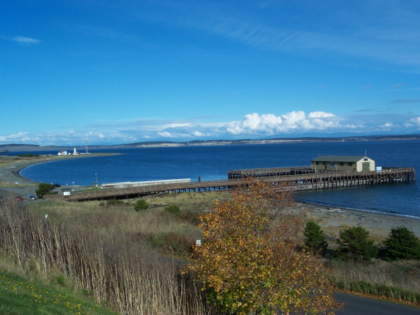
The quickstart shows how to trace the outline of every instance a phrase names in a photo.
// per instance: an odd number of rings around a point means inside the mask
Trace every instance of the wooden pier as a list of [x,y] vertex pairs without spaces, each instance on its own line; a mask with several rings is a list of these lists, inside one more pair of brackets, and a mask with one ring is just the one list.
[[[415,180],[415,172],[414,168],[387,168],[382,170],[382,172],[342,172],[320,173],[304,173],[291,175],[285,174],[273,176],[263,176],[262,174],[279,174],[278,170],[283,168],[277,168],[270,171],[263,169],[268,172],[261,173],[259,180],[269,183],[279,190],[288,189],[301,191],[306,190],[331,189],[336,188],[386,184],[413,181]],[[83,201],[92,200],[117,199],[140,197],[150,195],[170,193],[220,191],[229,190],[246,185],[247,181],[245,177],[237,179],[170,184],[155,185],[117,189],[113,188],[107,189],[74,193],[69,196],[50,196],[49,198],[53,200]]]
[[228,172],[228,179],[239,179],[252,177],[256,178],[261,177],[274,177],[292,175],[297,175],[314,173],[315,171],[311,169],[311,166],[298,166],[294,167],[290,167],[270,168],[252,169],[232,170]]

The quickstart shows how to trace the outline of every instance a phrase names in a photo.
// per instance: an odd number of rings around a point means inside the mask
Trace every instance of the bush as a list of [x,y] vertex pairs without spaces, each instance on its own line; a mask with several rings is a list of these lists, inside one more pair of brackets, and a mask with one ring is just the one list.
[[137,211],[144,210],[148,209],[149,205],[150,204],[146,201],[142,199],[141,199],[139,200],[138,200],[134,206],[134,209]]
[[392,229],[388,238],[384,242],[388,249],[386,253],[386,260],[410,259],[415,258],[420,260],[420,240],[416,237],[414,233],[405,227],[398,227]]
[[377,256],[378,252],[378,248],[373,245],[373,240],[368,240],[369,232],[361,227],[354,227],[340,232],[340,238],[336,240],[339,247],[336,252],[337,258],[343,260],[352,260],[358,262],[365,262],[370,261],[370,259]]
[[255,181],[251,179],[233,194],[233,200],[216,203],[214,211],[200,217],[201,222],[199,226],[203,232],[201,245],[192,245],[193,263],[187,265],[183,271],[196,275],[208,294],[208,298],[221,308],[223,312],[231,314],[277,314],[277,312],[299,314],[327,313],[339,306],[334,300],[328,275],[320,260],[312,256],[298,251],[298,236],[300,225],[298,217],[285,211],[292,201],[291,192],[283,190],[279,193],[267,183]]
[[181,212],[180,208],[178,208],[180,207],[175,205],[171,205],[167,207],[165,207],[165,211],[166,211],[170,213],[177,214]]
[[327,241],[326,243],[326,238],[322,230],[318,224],[312,221],[311,221],[306,224],[306,225],[305,229],[303,233],[305,237],[305,249],[312,253],[313,254],[321,254],[327,249],[328,245]]
[[55,188],[56,187],[52,185],[47,183],[41,183],[40,185],[39,183],[38,189],[35,191],[38,198],[43,198],[43,196],[47,194]]

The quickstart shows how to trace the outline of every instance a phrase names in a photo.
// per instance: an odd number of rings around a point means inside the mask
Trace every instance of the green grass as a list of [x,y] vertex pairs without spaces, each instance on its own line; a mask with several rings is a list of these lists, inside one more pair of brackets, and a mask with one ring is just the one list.
[[0,314],[7,315],[34,314],[32,315],[43,314],[41,315],[59,314],[93,315],[97,314],[110,315],[115,313],[98,306],[92,301],[82,298],[76,297],[74,292],[71,289],[52,286],[48,286],[38,281],[30,281],[26,278],[12,273],[8,273],[2,270],[0,273]]

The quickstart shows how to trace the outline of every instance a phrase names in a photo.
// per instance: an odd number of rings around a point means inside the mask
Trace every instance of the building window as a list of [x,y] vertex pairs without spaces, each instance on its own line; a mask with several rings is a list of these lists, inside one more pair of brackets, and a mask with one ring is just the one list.
[[326,162],[323,162],[323,165],[326,165]]
[[340,166],[344,166],[344,162],[340,162]]
[[354,163],[350,162],[349,161],[348,166],[352,166],[353,164]]
[[364,161],[368,161],[368,158],[364,158]]
[[319,165],[319,162],[316,162],[316,165]]

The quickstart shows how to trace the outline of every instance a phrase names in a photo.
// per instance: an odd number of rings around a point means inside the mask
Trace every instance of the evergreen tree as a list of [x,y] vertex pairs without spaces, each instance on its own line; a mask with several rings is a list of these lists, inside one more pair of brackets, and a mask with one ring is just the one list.
[[312,221],[311,221],[306,224],[306,225],[305,229],[303,233],[305,237],[305,249],[312,253],[313,254],[321,254],[327,249],[328,245],[327,241],[326,243],[326,238],[322,230],[318,224]]
[[383,242],[388,248],[386,253],[386,257],[388,260],[409,259],[420,259],[420,241],[413,232],[409,230],[405,227],[398,227],[392,229],[388,238]]
[[38,185],[38,188],[35,192],[38,198],[44,198],[42,197],[51,191],[56,187],[52,185],[47,183],[42,183]]
[[378,252],[378,248],[373,244],[373,240],[368,240],[369,233],[367,230],[361,227],[353,227],[346,230],[340,232],[340,238],[336,240],[339,247],[336,252],[338,258],[342,260],[352,260],[358,262],[365,262],[370,261],[370,259],[377,256]]

